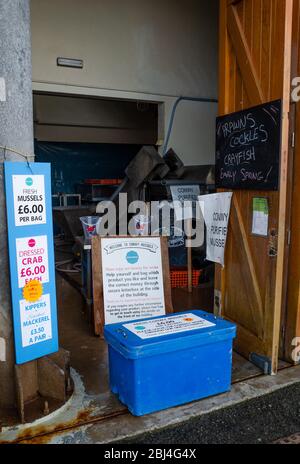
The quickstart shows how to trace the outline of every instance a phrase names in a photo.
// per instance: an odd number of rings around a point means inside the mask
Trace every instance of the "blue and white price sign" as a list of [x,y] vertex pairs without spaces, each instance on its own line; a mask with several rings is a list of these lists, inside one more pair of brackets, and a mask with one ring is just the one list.
[[16,360],[16,364],[22,364],[54,352],[58,351],[58,337],[54,253],[51,196],[51,172],[49,163],[38,163],[4,162],[8,234],[11,288]]

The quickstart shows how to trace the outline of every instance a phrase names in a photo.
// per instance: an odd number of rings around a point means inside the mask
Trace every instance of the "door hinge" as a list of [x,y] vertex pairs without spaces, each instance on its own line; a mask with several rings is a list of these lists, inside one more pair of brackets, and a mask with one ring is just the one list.
[[295,148],[295,132],[294,130],[291,134],[291,147],[294,148]]
[[291,230],[288,230],[287,233],[287,245],[290,246],[291,244]]

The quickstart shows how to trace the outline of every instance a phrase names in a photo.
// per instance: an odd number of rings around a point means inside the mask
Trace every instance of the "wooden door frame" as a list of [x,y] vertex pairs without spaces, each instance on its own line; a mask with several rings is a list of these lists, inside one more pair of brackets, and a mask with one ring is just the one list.
[[[300,169],[300,102],[291,104],[293,111],[291,114],[291,134],[293,142],[291,146],[292,153],[291,158],[291,178],[293,181],[290,186],[290,197],[291,201],[290,216],[290,225],[289,229],[290,243],[288,260],[288,269],[286,281],[286,304],[284,317],[282,325],[284,333],[284,337],[282,349],[286,360],[296,364],[298,361],[292,358],[292,352],[296,345],[296,337],[300,337],[300,270],[299,266],[300,252],[299,231],[300,223],[299,219],[300,215],[300,185],[297,181],[297,173]],[[291,74],[292,78],[300,75],[300,0],[294,0],[293,23],[293,38]]]
[[274,317],[272,344],[272,373],[275,374],[278,368],[278,362],[281,328],[281,320],[282,312],[286,302],[286,281],[285,277],[288,271],[288,262],[289,232],[290,228],[289,213],[290,208],[289,199],[289,180],[291,166],[290,161],[290,120],[291,98],[291,80],[292,58],[293,11],[294,0],[285,0],[285,29],[284,52],[283,86],[282,103],[282,133],[281,152],[280,175],[279,206],[278,237],[278,249],[276,271]]
[[[271,346],[271,373],[276,374],[278,367],[278,361],[281,327],[283,308],[285,304],[285,277],[288,268],[287,255],[289,228],[288,201],[289,197],[288,180],[290,173],[290,106],[291,84],[293,6],[294,0],[281,0],[285,2],[284,47],[283,82],[282,95],[282,130],[281,153],[279,198],[278,225],[277,258],[276,266],[274,316],[270,322],[269,339]],[[223,73],[219,73],[219,115],[229,113],[229,76],[230,72],[228,60],[229,34],[228,30],[230,26],[230,33],[235,39],[235,46],[238,51],[242,63],[241,70],[243,77],[248,83],[249,90],[253,96],[253,102],[262,103],[265,99],[255,72],[255,68],[241,30],[240,23],[233,6],[240,0],[220,0],[220,24],[219,28],[220,34],[220,69],[223,69]],[[225,276],[224,270],[216,264],[216,289],[221,290],[221,314],[225,304],[224,300]]]

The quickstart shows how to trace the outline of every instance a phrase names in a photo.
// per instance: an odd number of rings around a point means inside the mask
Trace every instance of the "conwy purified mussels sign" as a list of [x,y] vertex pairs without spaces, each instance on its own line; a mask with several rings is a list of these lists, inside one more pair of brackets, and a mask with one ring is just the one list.
[[281,135],[281,100],[272,102],[217,118],[216,133],[216,186],[220,188],[262,190],[277,190],[279,183],[279,170]]
[[231,203],[233,192],[224,192],[221,193],[206,195],[198,197],[202,213],[205,221],[207,234],[206,247],[206,258],[208,261],[215,262],[224,266],[224,259],[225,249],[228,231],[228,225],[230,213]]

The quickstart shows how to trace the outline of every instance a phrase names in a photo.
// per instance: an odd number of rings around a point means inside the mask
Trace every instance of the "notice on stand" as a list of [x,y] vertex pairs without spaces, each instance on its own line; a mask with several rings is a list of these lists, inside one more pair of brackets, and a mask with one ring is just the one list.
[[12,175],[13,189],[14,208],[15,222],[15,226],[28,226],[33,225],[46,224],[45,190],[44,175]]
[[146,238],[122,238],[118,239],[103,238],[101,242],[103,285],[105,324],[110,324],[125,321],[139,319],[145,317],[153,317],[165,314],[165,308],[160,237]]
[[20,315],[22,330],[22,346],[27,347],[48,340],[52,338],[51,310],[50,301],[50,294],[44,294],[36,303],[31,303],[25,300],[20,300]]
[[191,313],[189,314],[167,317],[159,319],[147,321],[140,321],[137,323],[124,324],[123,326],[128,330],[142,339],[146,339],[169,335],[193,330],[202,329],[215,326],[216,325],[202,318]]

